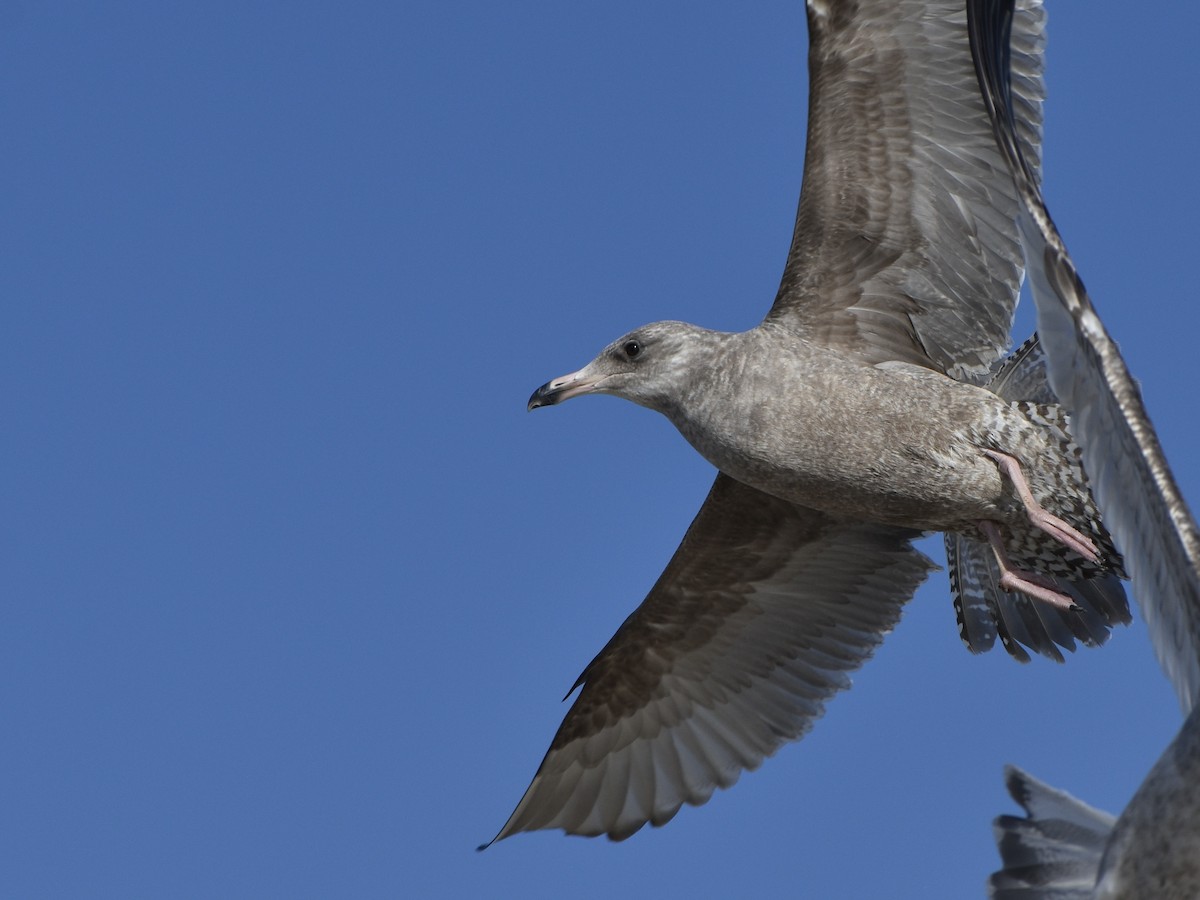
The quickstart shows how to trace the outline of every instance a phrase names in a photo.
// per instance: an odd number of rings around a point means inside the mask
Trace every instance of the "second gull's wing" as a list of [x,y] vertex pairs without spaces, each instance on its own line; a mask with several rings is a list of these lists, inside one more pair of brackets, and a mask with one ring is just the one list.
[[1146,412],[1139,389],[1095,310],[1043,201],[1034,169],[1024,158],[1015,128],[1008,69],[1008,21],[1012,15],[1011,0],[979,0],[970,4],[971,35],[979,81],[994,124],[997,142],[1006,156],[1022,202],[1018,218],[1036,304],[1039,336],[1046,354],[1051,387],[1072,415],[1072,432],[1080,446],[1093,493],[1105,523],[1122,555],[1160,663],[1176,690],[1186,714],[1196,704],[1200,676],[1200,533],[1176,484]]
[[1009,772],[1010,790],[1026,809],[1027,818],[1003,817],[997,821],[997,835],[1004,867],[990,878],[991,897],[1007,898],[1180,897],[1200,897],[1200,703],[1200,535],[1174,480],[1131,374],[1099,318],[1051,218],[1014,134],[1007,71],[1007,43],[1013,0],[969,0],[970,32],[981,87],[1023,203],[1019,220],[1052,388],[1073,413],[1072,430],[1081,448],[1094,495],[1106,523],[1124,557],[1156,654],[1188,715],[1181,730],[1156,763],[1115,824],[1107,816],[1020,773]]
[[989,896],[995,900],[1092,900],[1102,857],[1116,821],[1114,817],[1040,781],[1011,765],[1006,770],[1006,783],[1010,794],[1025,810],[1025,817],[1002,815],[995,820],[993,828],[1004,866],[989,878]]

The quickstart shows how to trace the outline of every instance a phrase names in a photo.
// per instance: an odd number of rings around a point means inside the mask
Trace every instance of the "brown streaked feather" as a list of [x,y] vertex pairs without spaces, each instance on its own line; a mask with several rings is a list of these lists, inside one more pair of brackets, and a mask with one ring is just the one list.
[[496,839],[527,830],[561,828],[571,833],[626,838],[647,823],[663,825],[686,803],[699,805],[788,741],[800,737],[822,713],[824,701],[850,683],[846,674],[858,668],[895,624],[903,606],[934,565],[911,546],[913,531],[863,523],[838,523],[823,514],[776,499],[721,474],[671,562],[644,601],[585,670],[576,685],[582,687],[523,799]]
[[978,381],[999,396],[1013,402],[1031,420],[1057,435],[1061,448],[1063,482],[1055,490],[1054,501],[1072,509],[1073,520],[1085,526],[1102,551],[1108,571],[1099,573],[1062,565],[1064,561],[1040,557],[1046,550],[1053,556],[1060,547],[1056,544],[1044,545],[1039,531],[1020,535],[1027,548],[1011,542],[1008,550],[1017,557],[1031,553],[1040,571],[1053,578],[1060,591],[1074,598],[1077,610],[1053,608],[1000,588],[1000,572],[991,548],[963,534],[945,533],[952,596],[963,642],[973,653],[988,651],[998,635],[1005,649],[1020,662],[1030,660],[1021,644],[1058,663],[1064,660],[1056,645],[1074,651],[1076,639],[1090,647],[1106,642],[1111,624],[1131,621],[1121,580],[1121,559],[1111,543],[1088,492],[1088,475],[1078,463],[1079,452],[1047,381],[1045,357],[1036,334],[996,366],[993,374]]
[[[1022,275],[1021,253],[1013,225],[1019,204],[974,81],[962,4],[903,1],[887,3],[814,2],[808,3],[810,98],[803,188],[793,238],[779,292],[768,318],[785,323],[814,341],[860,357],[864,362],[902,361],[963,377],[983,372],[1006,348]],[[1014,54],[1022,124],[1018,136],[1035,168],[1040,161],[1042,9],[1029,1],[1019,14],[1020,41]]]

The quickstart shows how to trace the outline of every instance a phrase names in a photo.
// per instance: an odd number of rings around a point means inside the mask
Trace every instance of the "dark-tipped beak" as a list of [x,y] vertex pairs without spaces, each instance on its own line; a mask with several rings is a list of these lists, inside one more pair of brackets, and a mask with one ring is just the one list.
[[527,410],[531,411],[536,408],[554,405],[577,395],[592,391],[600,378],[586,377],[582,370],[552,380],[535,390],[528,401]]

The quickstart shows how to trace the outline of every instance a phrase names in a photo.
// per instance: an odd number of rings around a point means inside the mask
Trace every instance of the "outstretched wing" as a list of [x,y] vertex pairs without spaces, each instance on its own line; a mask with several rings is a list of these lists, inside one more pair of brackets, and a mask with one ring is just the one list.
[[[897,359],[962,377],[980,373],[1006,349],[1022,276],[1021,254],[1015,223],[1019,202],[1003,158],[997,149],[973,69],[962,0],[808,0],[810,93],[804,180],[793,239],[779,293],[768,316],[818,342],[873,363]],[[1016,136],[1035,173],[1040,165],[1043,25],[1042,0],[1022,0],[1014,34],[1013,83],[1020,124]]]
[[1196,703],[1200,679],[1200,534],[1175,482],[1143,404],[1139,388],[1099,318],[1041,196],[1034,167],[1024,156],[1024,147],[1015,126],[1013,90],[1008,74],[1008,34],[1013,15],[1012,0],[973,0],[969,4],[970,35],[983,95],[995,128],[996,140],[1007,161],[1022,204],[1017,218],[1029,268],[1041,342],[1046,353],[1051,386],[1072,415],[1072,432],[1081,448],[1091,488],[1106,525],[1122,553],[1161,665],[1174,686],[1186,713]]
[[727,787],[784,743],[801,737],[822,713],[825,700],[850,684],[848,673],[858,668],[897,622],[903,605],[934,565],[910,544],[916,532],[877,525],[835,522],[823,514],[776,499],[721,474],[656,586],[577,680],[582,687],[524,797],[494,841],[522,831],[560,828],[569,833],[625,839],[648,823],[663,825],[685,804],[702,805],[717,787]]

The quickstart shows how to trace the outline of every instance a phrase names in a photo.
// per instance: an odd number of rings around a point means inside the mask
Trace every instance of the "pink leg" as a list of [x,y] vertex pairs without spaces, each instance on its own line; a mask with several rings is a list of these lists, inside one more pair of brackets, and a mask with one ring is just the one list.
[[1008,591],[1016,591],[1060,609],[1077,612],[1080,608],[1070,596],[1058,590],[1051,581],[1035,573],[1022,571],[1014,568],[1008,556],[997,524],[988,520],[981,520],[977,524],[989,541],[1001,570],[1000,587]]
[[1023,504],[1032,523],[1049,534],[1065,546],[1090,562],[1098,563],[1100,559],[1098,550],[1093,542],[1085,535],[1060,518],[1047,511],[1034,498],[1018,462],[1014,457],[991,450],[983,450],[984,455],[992,459],[1012,484]]

